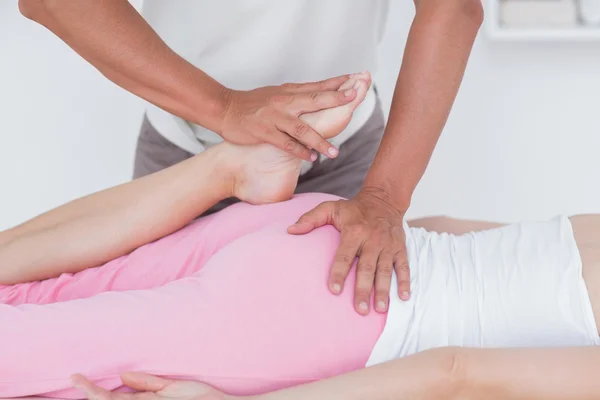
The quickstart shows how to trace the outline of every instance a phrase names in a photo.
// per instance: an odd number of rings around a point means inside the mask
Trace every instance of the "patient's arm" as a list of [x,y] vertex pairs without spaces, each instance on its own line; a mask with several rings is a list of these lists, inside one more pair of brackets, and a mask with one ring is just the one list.
[[[590,400],[600,398],[600,379],[596,377],[600,362],[600,347],[581,347],[577,348],[532,349],[487,349],[441,348],[422,352],[411,356],[335,377],[262,395],[246,397],[253,400],[310,400],[314,399],[343,400],[393,400],[400,399],[423,400],[479,400]],[[146,396],[150,399],[168,398],[173,399],[236,399],[232,396],[224,397],[205,385],[162,379],[154,380],[151,376],[127,377],[126,382],[137,389],[157,392]],[[110,393],[78,378],[76,382],[89,398],[101,400],[134,399],[133,395]]]
[[5,232],[0,235],[0,284],[12,284],[55,277],[65,272],[74,273],[103,263],[128,253],[136,248],[177,230],[195,218],[217,202],[233,194],[233,169],[231,165],[223,165],[222,152],[218,147],[172,167],[146,177],[99,192],[66,204]]
[[577,348],[531,349],[474,349],[446,348],[431,350],[345,375],[261,396],[261,400],[304,400],[318,398],[333,400],[391,400],[400,398],[430,400],[444,399],[449,400],[479,399],[500,400],[589,400],[600,398],[600,379],[596,376],[600,365],[600,347],[581,347]]
[[498,228],[504,226],[505,224],[487,221],[467,220],[458,219],[442,216],[435,216],[431,217],[425,217],[408,221],[409,226],[417,228],[423,228],[428,231],[442,233],[448,233],[458,235],[466,234],[466,233],[486,230]]

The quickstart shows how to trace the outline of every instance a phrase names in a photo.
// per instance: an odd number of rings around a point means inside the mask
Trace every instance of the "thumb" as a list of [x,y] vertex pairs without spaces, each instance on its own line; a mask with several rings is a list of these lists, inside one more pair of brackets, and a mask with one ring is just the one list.
[[334,214],[336,207],[336,202],[325,202],[320,204],[310,211],[301,216],[296,223],[288,227],[288,233],[296,235],[299,235],[308,233],[319,227],[332,223]]
[[172,380],[163,378],[143,373],[133,372],[126,372],[121,375],[121,377],[123,384],[137,391],[148,392],[157,392],[162,390],[175,382]]

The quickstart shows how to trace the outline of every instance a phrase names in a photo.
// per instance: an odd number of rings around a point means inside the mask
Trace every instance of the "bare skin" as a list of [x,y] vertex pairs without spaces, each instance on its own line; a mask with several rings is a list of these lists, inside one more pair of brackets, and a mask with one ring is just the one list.
[[[73,376],[73,382],[89,399],[98,400],[174,399],[179,400],[232,400],[236,399],[269,400],[303,400],[321,398],[335,400],[390,400],[400,398],[430,400],[445,399],[452,400],[477,399],[506,400],[590,400],[600,398],[600,384],[595,373],[600,363],[600,348],[517,349],[482,349],[448,348],[430,350],[373,367],[325,380],[261,395],[245,397],[230,396],[202,383],[166,379],[138,373],[127,373],[122,375],[123,383],[141,392],[136,394],[124,394],[112,393],[92,384],[80,375]],[[579,215],[570,218],[583,264],[583,274],[589,292],[596,321],[600,321],[600,215]],[[431,231],[452,233],[458,235],[500,227],[504,224],[482,221],[461,220],[444,217],[428,217],[410,221],[409,226],[424,228]]]

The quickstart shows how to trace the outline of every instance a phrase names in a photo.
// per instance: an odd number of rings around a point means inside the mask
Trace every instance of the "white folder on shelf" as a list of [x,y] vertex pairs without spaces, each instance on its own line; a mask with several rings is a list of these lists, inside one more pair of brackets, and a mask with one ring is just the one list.
[[522,28],[529,27],[533,28],[554,27],[572,27],[578,24],[576,0],[500,0],[500,21],[502,25],[509,27],[518,27]]

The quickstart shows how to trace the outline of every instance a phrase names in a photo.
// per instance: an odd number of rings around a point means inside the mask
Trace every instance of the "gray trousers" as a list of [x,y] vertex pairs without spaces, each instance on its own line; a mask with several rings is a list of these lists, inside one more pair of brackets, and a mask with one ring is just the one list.
[[[384,133],[385,121],[379,99],[372,115],[362,128],[349,139],[341,145],[338,157],[334,159],[317,160],[309,171],[299,177],[296,193],[303,193],[318,192],[332,194],[347,198],[354,197],[361,188],[366,175],[375,156]],[[145,116],[137,143],[134,165],[134,178],[145,176],[183,161],[194,155],[176,146],[159,134]],[[204,214],[209,214],[220,210],[238,201],[232,198],[222,201],[210,209]]]

